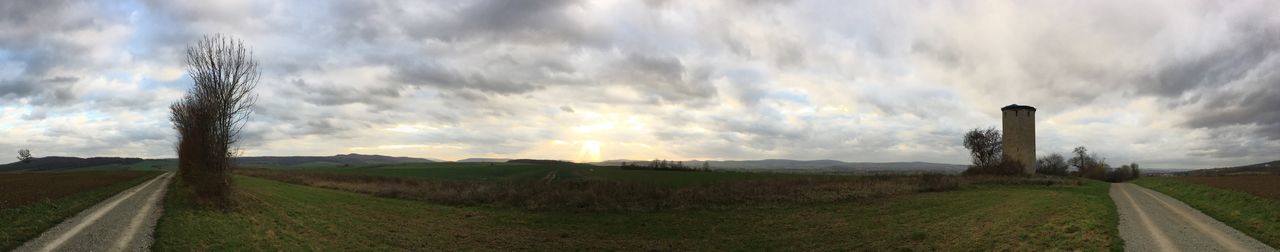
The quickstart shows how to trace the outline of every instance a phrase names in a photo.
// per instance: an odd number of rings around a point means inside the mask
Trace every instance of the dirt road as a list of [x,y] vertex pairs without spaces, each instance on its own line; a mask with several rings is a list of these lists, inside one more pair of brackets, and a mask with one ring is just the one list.
[[1110,195],[1117,206],[1120,216],[1119,230],[1125,242],[1125,251],[1277,251],[1264,244],[1196,210],[1177,200],[1160,193],[1129,183],[1116,183],[1111,186]]
[[161,212],[160,200],[173,173],[165,173],[144,183],[122,192],[70,218],[20,247],[14,251],[146,251],[152,242],[152,232]]

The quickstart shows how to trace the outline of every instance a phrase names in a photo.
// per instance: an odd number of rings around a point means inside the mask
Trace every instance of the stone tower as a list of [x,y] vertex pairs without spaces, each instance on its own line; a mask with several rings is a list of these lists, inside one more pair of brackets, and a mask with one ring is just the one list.
[[1023,166],[1023,174],[1034,174],[1036,169],[1035,132],[1035,107],[1013,104],[1002,108],[1003,116],[1002,131],[1002,146],[1004,158],[1019,161]]

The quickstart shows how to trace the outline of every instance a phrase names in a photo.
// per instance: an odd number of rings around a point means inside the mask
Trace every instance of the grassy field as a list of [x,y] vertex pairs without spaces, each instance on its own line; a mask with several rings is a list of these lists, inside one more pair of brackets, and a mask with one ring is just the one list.
[[0,251],[12,249],[81,211],[126,189],[143,182],[156,174],[147,172],[61,172],[59,173],[0,173],[0,202],[9,202],[0,206],[0,246]]
[[507,208],[456,207],[290,184],[252,177],[237,177],[239,209],[231,212],[210,211],[190,207],[190,195],[182,190],[171,190],[166,200],[166,213],[159,222],[154,250],[197,250],[322,250],[351,251],[424,250],[568,250],[801,250],[824,249],[863,250],[1108,250],[1122,247],[1116,231],[1116,213],[1107,193],[1107,183],[1088,183],[1083,186],[976,186],[960,191],[916,194],[866,201],[799,204],[762,208],[681,210],[646,212],[531,211]]
[[[1163,178],[1149,177],[1133,181],[1137,184],[1168,195],[1182,201],[1206,214],[1247,234],[1256,239],[1274,247],[1280,247],[1280,201],[1260,197],[1244,192],[1251,188],[1257,188],[1246,183],[1232,184],[1223,182],[1233,180],[1254,180],[1258,178]],[[1237,186],[1246,190],[1225,189]],[[1210,182],[1213,186],[1197,183],[1199,182]]]

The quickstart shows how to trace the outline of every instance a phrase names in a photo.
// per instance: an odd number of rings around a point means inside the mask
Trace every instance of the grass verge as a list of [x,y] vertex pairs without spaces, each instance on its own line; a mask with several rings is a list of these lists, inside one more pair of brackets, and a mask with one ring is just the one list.
[[[94,187],[84,187],[80,184],[68,185],[65,181],[83,181],[74,179],[29,186],[38,186],[46,191],[64,191],[57,188],[72,187],[82,191],[72,193],[58,194],[56,198],[45,199],[31,202],[21,205],[0,208],[0,240],[0,251],[10,250],[37,236],[66,219],[120,192],[137,185],[153,177],[157,173],[136,173],[132,176],[118,180],[105,180],[111,183]],[[82,172],[71,176],[81,176],[97,178],[99,181],[118,177],[108,176],[102,172]],[[68,179],[67,174],[57,174],[59,178]],[[44,176],[52,176],[56,174],[48,173]],[[27,177],[32,174],[22,174]]]
[[1115,224],[1118,219],[1104,183],[1090,182],[1082,186],[1066,187],[982,185],[959,191],[916,194],[868,201],[791,204],[770,208],[677,210],[653,212],[609,212],[533,211],[505,208],[445,206],[423,202],[376,197],[370,195],[291,184],[258,178],[237,176],[239,208],[231,212],[211,211],[191,207],[189,193],[171,189],[165,202],[166,212],[158,225],[154,249],[188,251],[286,251],[311,250],[360,251],[431,250],[865,250],[876,251],[899,250],[1105,250],[1122,247]]
[[1145,187],[1163,193],[1177,199],[1226,224],[1272,247],[1280,247],[1280,201],[1263,198],[1243,192],[1213,187],[1194,183],[1175,178],[1146,177],[1132,182]]

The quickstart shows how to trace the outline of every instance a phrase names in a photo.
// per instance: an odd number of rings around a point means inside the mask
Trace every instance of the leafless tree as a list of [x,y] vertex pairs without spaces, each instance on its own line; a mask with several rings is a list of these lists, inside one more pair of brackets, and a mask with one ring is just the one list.
[[171,106],[171,119],[178,134],[179,173],[186,184],[192,187],[201,201],[225,208],[231,206],[231,161],[236,152],[234,148],[244,124],[252,111],[256,98],[253,92],[260,74],[257,62],[253,59],[251,51],[245,47],[241,41],[218,35],[205,37],[187,49],[187,71],[194,84],[185,96]]
[[18,149],[18,154],[17,158],[18,158],[20,162],[26,163],[30,162],[33,158],[29,149],[20,149],[19,151]]
[[1042,157],[1037,160],[1038,164],[1037,173],[1049,175],[1053,175],[1064,176],[1068,175],[1068,171],[1070,166],[1067,162],[1064,156],[1055,153]]
[[1083,145],[1078,147],[1074,148],[1072,152],[1074,156],[1068,161],[1071,165],[1076,167],[1078,172],[1084,172],[1091,161],[1089,156],[1088,151]]
[[973,163],[975,167],[994,167],[1000,164],[1002,154],[1001,139],[1001,133],[993,127],[984,129],[976,128],[967,132],[964,137],[964,144],[966,148],[970,150]]

